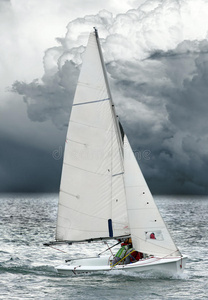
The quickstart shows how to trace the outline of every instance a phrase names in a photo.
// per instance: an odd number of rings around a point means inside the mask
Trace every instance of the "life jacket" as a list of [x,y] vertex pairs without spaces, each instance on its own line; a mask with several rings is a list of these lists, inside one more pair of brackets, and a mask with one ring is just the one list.
[[135,258],[137,261],[143,258],[143,253],[139,252],[137,252],[137,254]]
[[135,249],[132,248],[128,250],[129,254],[132,250],[133,251],[129,256],[130,256],[130,261],[133,262],[137,261],[143,258],[143,253],[139,252],[135,250],[134,252],[133,250]]
[[115,257],[118,257],[122,259],[125,255],[125,254],[129,247],[127,246],[129,245],[124,245],[126,246],[122,246],[116,254]]

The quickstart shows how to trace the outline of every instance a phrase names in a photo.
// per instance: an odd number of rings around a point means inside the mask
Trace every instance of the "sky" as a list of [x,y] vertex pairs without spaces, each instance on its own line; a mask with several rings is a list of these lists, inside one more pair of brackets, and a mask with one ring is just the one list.
[[0,192],[55,192],[59,190],[64,145],[69,116],[84,51],[89,34],[94,26],[98,29],[112,93],[118,115],[131,144],[147,182],[153,194],[207,194],[208,153],[207,149],[208,141],[207,125],[208,115],[208,0],[137,0],[86,1],[77,0],[0,0],[0,37],[1,41],[0,58]]

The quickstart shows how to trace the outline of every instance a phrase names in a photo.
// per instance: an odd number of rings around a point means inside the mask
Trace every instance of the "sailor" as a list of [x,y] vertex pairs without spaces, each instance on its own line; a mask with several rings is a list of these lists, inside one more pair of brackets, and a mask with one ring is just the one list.
[[130,248],[126,253],[125,264],[127,264],[135,262],[143,258],[143,253],[137,251],[133,248]]
[[121,248],[119,250],[116,254],[113,260],[112,264],[113,266],[118,263],[118,262],[124,258],[129,248],[132,248],[132,245],[131,238],[127,239],[124,241],[125,242],[121,244]]

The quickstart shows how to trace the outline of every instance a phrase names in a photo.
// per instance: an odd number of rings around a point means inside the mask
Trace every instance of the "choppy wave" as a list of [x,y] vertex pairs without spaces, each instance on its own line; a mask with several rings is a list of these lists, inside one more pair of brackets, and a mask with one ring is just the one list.
[[43,243],[54,239],[57,209],[57,196],[42,196],[12,195],[14,196],[0,198],[1,209],[0,232],[1,241],[0,248],[0,272],[1,276],[0,291],[0,299],[64,299],[120,299],[155,299],[207,299],[208,289],[208,270],[207,245],[208,235],[207,230],[208,208],[208,202],[205,198],[195,200],[194,198],[173,197],[156,198],[157,203],[164,218],[181,252],[189,257],[184,274],[172,276],[152,273],[139,273],[120,270],[115,270],[93,274],[88,273],[71,276],[61,275],[56,272],[55,266],[59,265],[70,257],[78,257],[82,255],[92,256],[104,250],[105,246],[101,244],[93,245],[82,245],[62,246],[64,251],[69,253],[68,255],[47,247],[43,247]]
[[23,274],[21,275],[30,274],[31,274],[39,276],[57,276],[58,274],[55,268],[51,266],[46,265],[40,266],[21,265],[10,265],[6,263],[2,264],[0,264],[0,273]]

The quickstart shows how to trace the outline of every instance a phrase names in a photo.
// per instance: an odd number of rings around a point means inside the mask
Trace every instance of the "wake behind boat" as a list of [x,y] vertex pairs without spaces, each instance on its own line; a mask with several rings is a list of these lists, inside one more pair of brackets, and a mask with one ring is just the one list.
[[96,29],[90,35],[83,62],[76,90],[69,123],[64,156],[59,199],[58,215],[56,233],[56,242],[52,242],[46,245],[65,242],[69,243],[90,242],[101,240],[116,239],[123,243],[127,237],[131,237],[130,248],[121,254],[79,259],[68,261],[63,265],[57,267],[58,272],[65,273],[75,273],[109,271],[114,269],[141,272],[154,270],[171,273],[179,273],[183,271],[186,259],[180,252],[176,246],[160,214],[140,169],[129,143],[116,114],[109,86],[97,30]]

